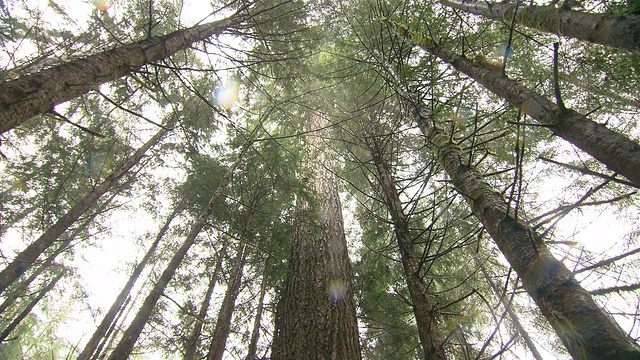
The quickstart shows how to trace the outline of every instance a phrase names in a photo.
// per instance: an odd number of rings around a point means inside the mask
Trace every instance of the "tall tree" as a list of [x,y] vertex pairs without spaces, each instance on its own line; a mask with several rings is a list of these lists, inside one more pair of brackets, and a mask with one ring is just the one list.
[[459,192],[465,194],[465,198],[474,214],[484,226],[511,265],[519,275],[527,292],[531,296],[554,329],[574,359],[597,359],[601,358],[622,359],[630,359],[640,357],[640,350],[632,340],[604,310],[596,304],[589,293],[582,288],[562,262],[558,261],[551,253],[540,236],[527,224],[521,219],[513,217],[514,212],[499,193],[483,180],[483,176],[468,161],[467,156],[433,118],[429,109],[419,98],[405,89],[399,88],[400,95],[413,106],[415,119],[439,163],[444,169]]
[[392,221],[404,271],[418,328],[418,332],[424,353],[425,359],[446,359],[442,338],[439,333],[438,324],[438,310],[433,304],[426,285],[420,273],[420,261],[415,252],[413,241],[413,236],[410,231],[408,218],[405,212],[392,176],[384,158],[384,151],[378,143],[374,135],[369,142],[369,148],[378,175],[378,179],[385,195],[386,205]]
[[195,42],[204,40],[244,21],[246,16],[237,13],[229,18],[180,30],[160,38],[153,38],[55,66],[37,73],[6,82],[0,86],[0,134],[20,125],[34,116],[51,110],[57,104],[70,100],[95,88],[99,85],[121,77],[135,71],[144,65],[164,59]]
[[246,245],[242,243],[237,246],[237,252],[233,262],[228,284],[216,321],[216,325],[212,335],[207,358],[209,360],[220,360],[222,359],[230,330],[230,326],[236,300],[242,283],[243,269],[247,258]]
[[513,21],[517,24],[529,27],[541,31],[574,38],[581,40],[635,52],[640,52],[640,16],[634,15],[621,15],[617,16],[609,13],[602,14],[577,11],[567,8],[550,5],[546,6],[526,5],[517,2],[513,3],[496,3],[462,0],[442,0],[442,4],[450,6],[454,8],[497,20],[503,20],[509,23]]
[[309,134],[303,166],[308,172],[310,199],[299,197],[297,201],[285,286],[276,315],[276,327],[271,358],[280,360],[305,358],[326,359],[360,359],[360,348],[353,295],[351,288],[351,271],[348,256],[337,180],[334,173],[336,164],[327,151],[328,146],[324,139],[328,134],[329,122],[322,110],[314,110],[311,115],[308,124]]
[[634,183],[640,186],[640,145],[622,134],[611,130],[604,126],[571,109],[565,108],[561,102],[555,104],[546,98],[514,81],[503,76],[500,70],[490,66],[476,63],[442,45],[435,42],[428,35],[418,31],[410,30],[406,25],[388,20],[397,31],[411,42],[436,56],[472,78],[495,94],[505,99],[552,131],[556,135],[570,142],[600,161],[614,171],[626,177]]
[[148,150],[157,144],[176,122],[178,118],[174,118],[168,122],[166,127],[164,127],[112,172],[106,179],[83,198],[71,209],[58,220],[55,224],[45,231],[42,235],[16,256],[12,262],[0,272],[0,293],[19,278],[26,270],[30,268],[42,253],[58,240],[61,235],[90,208],[95,205],[99,198],[112,188],[119,180],[124,175],[133,167],[138,164]]
[[118,313],[122,311],[122,307],[126,300],[130,295],[132,289],[135,284],[155,252],[160,242],[166,234],[173,219],[180,214],[183,209],[184,205],[179,203],[173,211],[167,218],[165,222],[158,232],[155,239],[140,262],[135,266],[133,272],[107,312],[80,354],[77,360],[83,360],[90,359],[98,347],[99,343],[105,336],[108,330],[112,325]]
[[212,295],[216,285],[218,276],[220,276],[223,258],[226,253],[227,238],[226,236],[224,242],[220,251],[213,271],[209,278],[209,282],[205,296],[202,302],[193,328],[187,340],[184,352],[184,360],[194,360],[196,357],[196,353],[202,331],[203,324],[207,314],[208,309],[210,305]]
[[233,173],[242,160],[245,153],[251,146],[257,135],[257,130],[254,130],[247,142],[240,150],[235,161],[229,167],[226,173],[213,193],[208,203],[191,227],[187,236],[179,248],[173,256],[160,277],[153,287],[140,309],[125,332],[122,338],[109,357],[110,360],[126,358],[130,355],[139,336],[147,322],[155,306],[167,285],[168,285],[180,264],[195,241],[200,232],[208,220],[214,205],[222,195],[222,194],[232,177]]

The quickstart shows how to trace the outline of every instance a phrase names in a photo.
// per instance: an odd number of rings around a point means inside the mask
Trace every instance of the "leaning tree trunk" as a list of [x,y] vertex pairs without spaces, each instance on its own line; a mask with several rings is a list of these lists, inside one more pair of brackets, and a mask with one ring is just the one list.
[[98,346],[101,340],[105,335],[128,297],[132,289],[142,272],[153,255],[160,242],[168,230],[171,222],[184,208],[184,204],[179,204],[168,217],[156,236],[154,241],[140,262],[135,267],[127,282],[118,295],[108,311],[78,357],[77,360],[86,360],[91,358]]
[[202,229],[207,222],[215,204],[222,194],[230,180],[234,171],[242,160],[244,154],[255,139],[256,134],[255,131],[246,145],[242,148],[235,161],[230,166],[212,195],[206,207],[199,215],[181,246],[176,252],[155,284],[136,315],[108,359],[113,360],[125,359],[128,358],[138,338],[149,318],[157,302],[179,266]]
[[504,295],[498,285],[494,281],[490,275],[483,262],[479,259],[477,255],[471,247],[467,246],[466,249],[473,258],[475,265],[479,268],[487,282],[500,302],[507,312],[514,326],[527,345],[534,359],[539,360],[543,360],[543,359],[536,346],[526,330],[525,330],[520,321],[518,316],[513,309],[510,303],[506,300]]
[[515,12],[515,23],[541,31],[574,38],[580,40],[617,48],[633,52],[640,53],[640,16],[633,15],[619,16],[608,14],[588,13],[550,6],[528,6],[521,4],[516,8],[516,4],[507,2],[493,3],[482,1],[454,0],[441,0],[442,4],[478,15],[497,20],[512,21]]
[[477,64],[445,47],[430,41],[426,34],[409,30],[405,25],[386,20],[401,34],[417,45],[448,63],[458,70],[473,78],[489,90],[514,105],[552,131],[556,135],[568,141],[589,154],[603,163],[610,169],[624,176],[637,185],[640,185],[640,145],[623,135],[613,131],[600,124],[588,119],[583,115],[573,110],[563,108],[553,103],[548,99],[501,75],[499,70]]
[[[317,130],[309,134],[307,150],[303,163],[310,177],[310,200],[299,196],[292,232],[291,245],[285,287],[276,316],[276,326],[271,358],[277,360],[320,359],[344,360],[361,359],[354,301],[351,284],[351,273],[346,244],[337,180],[332,171],[335,167],[320,136],[327,131]],[[309,129],[324,129],[329,122],[321,111],[314,111],[311,117]]]
[[269,269],[270,269],[268,256],[265,261],[260,292],[255,316],[254,321],[252,332],[248,349],[248,353],[245,360],[256,360],[257,352],[257,346],[260,334],[260,327],[262,315],[264,308],[264,300],[267,288],[268,283]]
[[453,184],[469,204],[474,214],[483,225],[507,260],[520,277],[524,287],[554,329],[572,357],[577,360],[586,359],[640,359],[640,350],[633,341],[604,310],[597,305],[589,293],[581,287],[567,268],[551,254],[545,243],[529,225],[511,216],[508,206],[501,194],[484,181],[482,176],[469,162],[466,154],[434,120],[428,107],[414,96],[400,87],[399,94],[416,108],[416,120],[438,162],[449,176]]
[[97,202],[99,198],[112,188],[116,184],[120,178],[139,162],[146,152],[153,146],[157,144],[175,122],[175,120],[171,120],[167,127],[163,128],[140,148],[101,183],[75,205],[51,227],[45,231],[42,235],[19,254],[16,257],[7,267],[0,272],[0,294],[27,270],[31,267],[40,255],[53,244],[57,241],[62,234],[90,208]]
[[225,255],[225,250],[227,246],[227,238],[225,237],[217,259],[215,267],[210,277],[206,294],[204,299],[201,304],[198,314],[198,318],[195,321],[194,327],[187,340],[184,354],[184,360],[192,360],[196,359],[196,353],[205,318],[209,307],[213,291],[214,291],[218,275],[220,273],[222,266],[222,262]]
[[445,360],[446,356],[442,344],[442,339],[438,331],[438,318],[437,309],[432,303],[426,285],[421,277],[419,260],[415,252],[412,236],[409,227],[409,222],[405,213],[391,174],[375,142],[370,147],[371,153],[378,175],[379,181],[385,195],[386,205],[391,216],[398,245],[400,251],[401,259],[417,325],[420,340],[426,360],[435,359]]
[[221,360],[225,350],[226,344],[230,330],[231,320],[235,306],[235,302],[239,294],[240,287],[242,283],[243,270],[246,260],[246,245],[243,243],[240,244],[233,262],[233,267],[223,301],[217,317],[216,324],[207,356],[207,360]]
[[31,311],[35,306],[48,292],[52,290],[56,283],[63,277],[66,272],[65,270],[60,270],[59,274],[55,278],[49,282],[49,284],[39,291],[35,298],[31,300],[25,309],[17,315],[4,331],[0,334],[0,345],[20,323]]
[[104,210],[111,202],[117,194],[115,192],[111,197],[102,204],[93,214],[83,221],[83,223],[75,229],[71,234],[67,235],[65,239],[59,243],[57,247],[52,254],[48,255],[45,261],[24,280],[14,286],[8,294],[5,294],[6,297],[0,306],[0,315],[20,297],[24,295],[30,284],[40,275],[46,270],[48,270],[56,257],[63,252],[68,249],[70,242],[72,241],[91,224],[97,215],[101,214]]
[[246,17],[236,14],[229,18],[180,30],[162,37],[148,39],[65,63],[13,80],[0,84],[0,134],[5,132],[23,123],[36,115],[52,110],[55,105],[72,99],[95,89],[99,85],[114,80],[137,70],[144,65],[162,60],[197,41],[204,40],[244,21]]

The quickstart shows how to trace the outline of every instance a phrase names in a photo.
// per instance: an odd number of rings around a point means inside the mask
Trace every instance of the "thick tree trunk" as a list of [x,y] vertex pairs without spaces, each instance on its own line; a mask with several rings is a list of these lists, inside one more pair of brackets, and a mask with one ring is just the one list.
[[486,281],[490,286],[494,293],[499,299],[501,303],[506,310],[514,326],[525,342],[530,351],[535,360],[543,360],[543,358],[529,335],[520,322],[518,316],[512,308],[506,298],[502,295],[502,291],[494,281],[489,274],[482,261],[478,257],[476,253],[467,245],[467,249],[469,253],[473,258],[476,265],[481,271]]
[[227,246],[227,239],[226,236],[219,253],[213,273],[211,275],[205,297],[201,305],[198,313],[198,317],[195,321],[194,327],[187,341],[185,351],[184,360],[195,360],[199,341],[203,325],[203,321],[206,317],[208,309],[210,305],[211,297],[217,281],[218,274],[220,273],[223,259],[225,255],[225,250]]
[[398,32],[431,53],[477,81],[489,90],[512,104],[553,131],[554,134],[568,141],[600,161],[613,171],[624,176],[636,185],[640,185],[640,145],[623,135],[608,129],[604,126],[588,119],[583,115],[570,109],[563,109],[542,96],[526,88],[514,81],[502,76],[500,71],[477,64],[463,56],[458,55],[446,47],[433,43],[424,35],[410,30],[404,25],[391,22]]
[[137,70],[143,65],[159,61],[189,46],[194,42],[204,40],[244,21],[246,17],[236,14],[229,18],[180,30],[160,38],[152,38],[55,66],[42,71],[0,84],[0,134],[5,132],[23,123],[36,115],[49,111],[56,105],[96,89],[98,85],[114,80]]
[[64,270],[60,270],[60,273],[46,286],[38,292],[37,296],[33,299],[29,303],[25,309],[16,317],[0,335],[0,345],[20,323],[31,311],[35,306],[48,292],[52,290],[55,285],[64,275],[66,271]]
[[252,143],[252,139],[240,152],[236,160],[228,169],[217,188],[210,199],[208,204],[195,221],[183,243],[174,255],[147,297],[133,320],[125,332],[122,338],[109,357],[109,360],[116,360],[128,358],[138,338],[149,318],[157,302],[190,248],[198,235],[208,220],[214,205],[220,197],[230,180],[234,171],[241,161],[244,154]]
[[[139,162],[144,155],[152,146],[156,145],[159,141],[167,132],[169,128],[163,128],[140,148],[101,183],[75,205],[51,227],[45,231],[42,235],[19,254],[16,257],[7,267],[0,272],[0,294],[28,269],[29,269],[41,254],[55,242],[57,241],[62,234],[90,208],[97,202],[97,200],[116,184],[120,178]],[[176,120],[172,120],[167,126],[173,126]]]
[[184,204],[179,204],[165,221],[164,225],[160,229],[154,241],[142,259],[136,266],[127,282],[118,295],[108,311],[78,357],[77,360],[85,360],[90,359],[98,346],[101,340],[105,335],[118,314],[127,298],[129,297],[131,290],[149,261],[155,252],[161,240],[168,230],[171,222],[184,208]]
[[240,287],[242,282],[243,270],[246,259],[246,246],[244,244],[239,244],[239,248],[233,262],[233,267],[223,301],[217,317],[215,329],[212,336],[212,339],[207,356],[207,360],[221,360],[225,350],[226,344],[230,330],[231,321],[235,306],[235,302],[239,294]]
[[[303,161],[310,177],[310,188],[312,200],[308,201],[299,196],[293,229],[286,281],[276,319],[276,327],[271,358],[277,360],[315,359],[320,360],[348,360],[361,358],[355,308],[351,286],[351,272],[346,245],[337,180],[332,171],[335,167],[329,154],[322,150],[327,148],[321,137],[323,131],[317,130],[308,136],[307,155]],[[315,111],[311,117],[309,129],[324,129],[329,123],[322,112]]]
[[[517,24],[541,31],[574,38],[580,40],[634,52],[640,52],[640,16],[633,15],[619,16],[608,14],[587,13],[550,6],[528,6],[520,4],[517,9],[515,20]],[[442,4],[461,10],[493,19],[511,22],[516,8],[515,2],[509,3],[503,2],[497,3],[463,0],[441,0]]]
[[518,219],[513,218],[503,197],[483,180],[482,176],[474,167],[470,166],[467,156],[445,131],[439,128],[426,105],[417,101],[418,97],[409,95],[405,90],[399,89],[400,94],[416,107],[416,120],[437,160],[449,176],[454,186],[465,198],[475,215],[483,225],[505,257],[522,280],[523,286],[552,326],[574,359],[640,359],[640,350],[607,313],[596,304],[589,293],[581,287],[567,268],[553,256],[542,240],[530,226]]
[[269,257],[265,261],[261,287],[257,307],[256,314],[254,318],[254,322],[250,342],[248,348],[248,352],[247,356],[244,360],[256,360],[257,352],[257,346],[260,334],[260,327],[262,315],[264,307],[264,300],[267,288],[268,283],[269,265]]
[[435,359],[445,360],[446,356],[442,344],[442,340],[438,330],[438,318],[437,309],[433,306],[426,286],[419,272],[419,260],[415,252],[412,236],[409,227],[408,219],[405,213],[392,177],[378,149],[372,144],[371,153],[385,197],[387,207],[391,217],[401,257],[403,267],[410,295],[418,329],[419,336],[426,360]]

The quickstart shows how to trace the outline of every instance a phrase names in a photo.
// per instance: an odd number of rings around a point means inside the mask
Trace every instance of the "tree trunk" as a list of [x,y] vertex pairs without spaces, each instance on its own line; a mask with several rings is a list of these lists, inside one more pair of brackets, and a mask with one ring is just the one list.
[[265,262],[259,298],[251,336],[250,342],[248,348],[248,354],[245,360],[256,360],[257,352],[257,344],[259,339],[261,319],[264,306],[264,299],[266,292],[268,282],[269,266],[269,257],[265,261]]
[[373,144],[370,148],[381,186],[385,195],[386,204],[392,220],[407,284],[411,299],[418,330],[420,340],[426,360],[434,359],[445,360],[446,356],[442,344],[442,340],[438,330],[438,317],[437,310],[431,302],[427,288],[419,272],[420,267],[418,258],[415,251],[407,217],[405,213],[391,174],[380,153],[377,145]]
[[55,285],[64,275],[66,271],[61,269],[60,272],[49,284],[39,291],[37,295],[27,306],[9,325],[0,335],[0,345],[10,334],[31,311],[35,306]]
[[216,190],[212,195],[207,206],[200,214],[195,222],[192,226],[186,238],[169,263],[145,300],[140,309],[125,332],[122,338],[109,357],[109,360],[116,360],[128,358],[138,338],[149,318],[157,302],[182,261],[198,235],[206,223],[213,208],[214,203],[219,199],[230,180],[235,169],[241,161],[244,154],[255,139],[255,132],[253,136],[240,152],[235,162],[231,164]]
[[567,268],[553,256],[542,240],[529,225],[509,215],[508,207],[501,194],[484,181],[482,176],[474,167],[470,166],[467,156],[445,131],[439,128],[426,105],[417,101],[418,97],[410,95],[401,88],[398,92],[416,108],[416,120],[438,162],[450,177],[454,186],[465,198],[475,215],[484,226],[502,253],[521,278],[525,289],[550,323],[574,359],[639,359],[640,350],[607,313],[596,304],[589,293],[581,287]]
[[[19,254],[16,257],[7,267],[0,272],[0,294],[28,269],[29,269],[41,254],[55,242],[57,241],[62,234],[90,208],[96,203],[98,199],[108,191],[128,171],[137,164],[144,155],[152,146],[156,145],[169,129],[163,128],[140,148],[101,183],[75,205],[51,227],[45,231],[42,235]],[[172,119],[167,126],[171,127],[176,122]]]
[[391,22],[401,34],[431,53],[477,81],[492,92],[506,100],[551,130],[556,135],[568,141],[600,161],[610,169],[624,176],[636,185],[640,185],[640,145],[623,135],[608,129],[604,126],[588,119],[583,115],[569,109],[563,109],[546,98],[501,75],[500,71],[477,64],[445,47],[428,40],[426,36],[410,30],[404,25]]
[[2,304],[0,304],[0,315],[10,306],[13,305],[16,299],[23,295],[23,294],[31,283],[51,265],[56,257],[63,252],[68,249],[69,243],[73,240],[92,223],[96,216],[101,213],[111,202],[117,194],[115,193],[106,201],[89,217],[83,221],[82,225],[78,227],[60,243],[51,255],[49,255],[45,261],[23,281],[16,285],[6,297]]
[[518,316],[512,308],[507,300],[501,295],[502,291],[492,279],[484,265],[475,252],[467,245],[467,249],[469,253],[473,258],[476,265],[482,273],[486,281],[490,286],[494,293],[499,299],[501,303],[506,310],[514,326],[525,342],[530,351],[535,360],[544,360],[540,353],[539,353],[535,344],[520,322]]
[[130,293],[137,280],[153,255],[159,243],[168,230],[171,222],[184,208],[184,204],[179,204],[165,221],[165,223],[159,231],[154,241],[142,259],[135,267],[129,279],[118,295],[108,311],[78,357],[77,360],[89,360],[99,344],[100,340],[104,337]]
[[[526,6],[521,3],[518,7],[515,19],[515,23],[541,31],[574,38],[580,40],[634,52],[640,52],[640,16],[633,15],[619,16],[608,14],[587,13],[551,6]],[[516,3],[496,3],[462,0],[441,0],[442,4],[478,15],[497,20],[502,20],[511,23],[516,7]]]
[[[360,359],[360,348],[353,296],[351,286],[351,272],[346,245],[337,180],[332,171],[335,167],[329,154],[324,151],[327,147],[321,139],[321,134],[312,131],[308,137],[307,157],[302,161],[310,177],[310,201],[299,196],[292,232],[291,246],[284,291],[276,318],[276,326],[271,357],[276,360],[287,360],[291,359],[342,360]],[[309,129],[324,129],[329,123],[322,111],[314,111],[311,117]]]
[[178,31],[158,38],[152,38],[65,63],[4,83],[0,85],[0,134],[5,132],[23,123],[36,115],[49,111],[56,105],[74,98],[96,88],[101,84],[114,80],[137,70],[143,65],[162,60],[197,41],[204,40],[244,21],[246,17],[236,14],[228,18]]
[[219,252],[215,267],[210,279],[206,294],[199,310],[198,317],[195,321],[194,328],[189,336],[185,350],[184,360],[195,360],[200,336],[202,331],[203,321],[206,317],[208,309],[210,305],[212,294],[216,284],[218,275],[221,271],[222,263],[227,245],[227,237],[225,237],[222,247]]
[[226,344],[230,330],[231,321],[235,306],[235,302],[239,294],[240,287],[242,282],[243,270],[246,259],[246,245],[243,243],[240,244],[233,262],[233,267],[223,301],[217,317],[215,329],[212,335],[212,339],[207,356],[207,360],[221,360],[225,350]]

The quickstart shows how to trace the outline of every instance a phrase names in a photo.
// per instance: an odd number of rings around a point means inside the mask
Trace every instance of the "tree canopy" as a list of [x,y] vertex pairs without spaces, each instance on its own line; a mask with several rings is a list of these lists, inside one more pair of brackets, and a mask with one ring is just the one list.
[[640,96],[640,6],[632,0],[521,2],[365,0],[347,1],[266,0],[262,1],[108,0],[75,2],[0,0],[0,358],[156,359],[293,359],[300,356],[339,359],[449,359],[512,358],[640,359],[640,237]]

